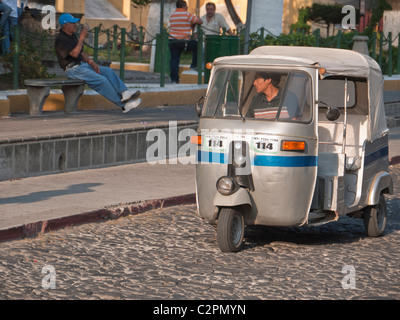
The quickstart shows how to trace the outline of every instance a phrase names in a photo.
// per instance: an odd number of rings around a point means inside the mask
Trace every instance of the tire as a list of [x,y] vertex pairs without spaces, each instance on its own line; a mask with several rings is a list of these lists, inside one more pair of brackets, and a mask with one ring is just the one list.
[[232,208],[221,208],[219,216],[217,226],[217,240],[220,248],[222,252],[238,252],[242,245],[244,234],[244,228],[245,228],[243,215],[238,211]]
[[386,202],[384,196],[380,195],[379,201],[376,205],[367,207],[364,211],[364,225],[367,236],[372,237],[378,237],[383,235],[386,227],[387,221],[387,211]]

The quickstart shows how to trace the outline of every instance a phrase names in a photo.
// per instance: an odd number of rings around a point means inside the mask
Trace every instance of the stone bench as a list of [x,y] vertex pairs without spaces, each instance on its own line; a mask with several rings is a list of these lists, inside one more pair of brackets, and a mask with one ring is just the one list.
[[81,80],[69,79],[29,79],[24,81],[24,83],[27,88],[27,93],[29,97],[30,103],[30,115],[41,115],[43,111],[43,106],[47,97],[50,95],[50,87],[61,86],[65,99],[65,113],[71,113],[76,112],[78,102],[84,91],[85,82]]

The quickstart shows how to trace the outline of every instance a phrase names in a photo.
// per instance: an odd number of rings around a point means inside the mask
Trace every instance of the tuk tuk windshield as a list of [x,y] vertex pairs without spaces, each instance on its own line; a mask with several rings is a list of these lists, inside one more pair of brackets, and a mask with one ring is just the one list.
[[312,103],[311,78],[307,73],[300,71],[282,71],[226,69],[219,69],[216,72],[211,85],[203,115],[206,117],[243,117],[253,119],[309,122],[312,116],[311,107]]

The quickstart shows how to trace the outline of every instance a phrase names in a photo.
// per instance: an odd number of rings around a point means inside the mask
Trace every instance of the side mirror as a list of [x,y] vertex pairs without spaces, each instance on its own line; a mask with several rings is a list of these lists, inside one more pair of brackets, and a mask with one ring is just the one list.
[[330,121],[334,121],[338,119],[340,116],[340,110],[336,107],[329,107],[329,109],[325,114],[326,118]]
[[199,101],[195,104],[195,108],[197,116],[200,117],[202,112],[203,106],[204,97],[205,96],[201,97]]

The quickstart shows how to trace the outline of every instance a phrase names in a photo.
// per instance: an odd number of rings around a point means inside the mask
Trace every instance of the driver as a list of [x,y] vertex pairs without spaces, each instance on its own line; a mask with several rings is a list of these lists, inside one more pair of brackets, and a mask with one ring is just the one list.
[[[280,74],[265,72],[256,72],[253,84],[257,92],[252,101],[248,112],[251,118],[275,119],[281,103],[283,89],[279,87],[281,77]],[[285,106],[283,106],[279,117],[282,118],[289,118],[291,119],[296,118],[296,114],[298,109],[298,101],[296,96],[291,92],[287,92],[284,102]]]

